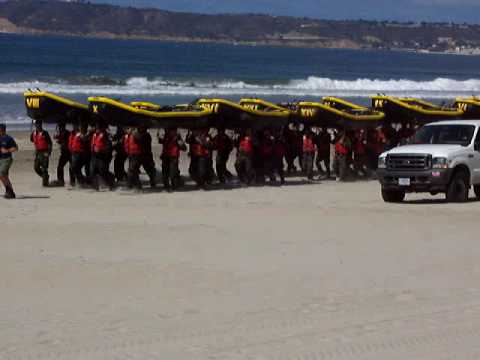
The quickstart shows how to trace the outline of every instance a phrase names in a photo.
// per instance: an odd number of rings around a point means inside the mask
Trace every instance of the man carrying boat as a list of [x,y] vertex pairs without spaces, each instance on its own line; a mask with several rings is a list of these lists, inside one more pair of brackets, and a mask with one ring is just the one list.
[[285,141],[282,134],[280,129],[274,137],[273,151],[272,170],[272,174],[276,182],[276,174],[278,174],[280,178],[280,182],[282,185],[285,183],[284,168],[284,159],[285,155],[286,147]]
[[[322,127],[324,128],[320,128],[319,133],[314,137],[314,141],[317,149],[316,160],[316,166],[318,171],[320,175],[320,179],[326,179],[330,178],[331,174],[330,167],[331,145],[332,141],[331,136],[326,127]],[[323,171],[322,164],[325,169]]]
[[[75,180],[77,185],[84,186],[87,184],[87,179],[89,175],[89,167],[90,165],[88,160],[89,158],[88,154],[90,145],[90,139],[88,135],[88,127],[85,123],[80,127],[74,123],[74,127],[70,135],[69,142],[69,148],[71,153],[72,163],[72,167],[74,175]],[[81,172],[84,167],[85,169],[85,175]]]
[[54,138],[57,143],[60,147],[60,156],[58,161],[57,170],[57,179],[56,186],[65,186],[64,175],[64,169],[65,165],[69,164],[70,185],[73,186],[75,185],[75,177],[73,172],[73,168],[71,160],[71,153],[69,147],[70,131],[67,130],[64,123],[60,123],[57,128],[57,132],[55,133]]
[[228,171],[227,166],[228,161],[230,154],[233,149],[233,142],[231,138],[225,133],[225,129],[219,128],[217,131],[217,135],[212,139],[213,146],[217,153],[216,160],[216,170],[218,179],[220,183],[225,184],[226,180],[231,178],[232,174]]
[[125,170],[125,163],[128,157],[127,153],[125,151],[125,143],[124,145],[125,132],[124,128],[118,125],[116,131],[112,138],[112,144],[114,152],[115,152],[113,169],[114,167],[114,174],[117,182],[121,181],[125,181],[127,178],[127,173]]
[[335,151],[334,168],[336,176],[336,181],[345,181],[347,176],[348,168],[348,157],[351,150],[351,142],[347,135],[346,131],[341,131],[337,136],[335,144]]
[[0,180],[5,188],[5,192],[4,199],[14,199],[16,196],[9,178],[9,170],[12,164],[13,160],[12,154],[18,150],[18,147],[14,139],[6,133],[6,124],[0,124]]
[[237,149],[237,158],[235,164],[235,166],[239,179],[243,184],[250,185],[254,177],[253,170],[254,141],[252,135],[252,130],[247,128],[244,134],[240,135],[236,143]]
[[30,141],[34,144],[35,150],[34,170],[42,179],[42,185],[45,187],[49,186],[49,175],[48,171],[49,165],[49,159],[51,154],[52,148],[52,141],[48,132],[43,129],[42,121],[35,121],[35,129],[32,133],[30,137]]
[[314,133],[308,128],[305,132],[302,138],[302,160],[303,170],[308,180],[313,180],[313,167],[316,149],[316,146],[314,140]]
[[150,184],[152,188],[156,186],[156,170],[152,152],[152,138],[145,127],[140,127],[135,131],[131,131],[125,135],[125,152],[127,153],[129,161],[128,176],[128,187],[134,187],[141,190],[142,186],[139,178],[140,170],[142,166],[149,176]]
[[275,182],[274,167],[273,162],[274,164],[274,153],[275,139],[270,129],[266,129],[263,133],[263,135],[261,139],[261,143],[260,147],[261,151],[261,159],[263,162],[263,167],[260,181],[264,184],[266,176],[270,180],[270,184]]
[[194,136],[191,142],[190,149],[192,153],[192,158],[195,158],[194,167],[192,171],[195,175],[194,179],[197,184],[200,188],[205,188],[210,176],[210,169],[211,149],[213,148],[213,144],[211,139],[208,133],[208,129],[202,129],[194,132]]
[[176,128],[173,128],[168,130],[164,137],[158,137],[159,142],[163,145],[162,153],[161,157],[162,161],[162,173],[164,186],[169,191],[174,190],[180,186],[181,180],[179,166],[179,159],[181,151],[186,151],[187,149],[184,141],[183,141]]
[[105,124],[98,122],[95,131],[91,139],[91,165],[90,174],[93,188],[98,191],[100,189],[99,178],[101,178],[109,187],[111,191],[114,186],[114,182],[113,174],[110,173],[109,168],[110,160],[111,162],[112,145],[109,134],[107,132]]

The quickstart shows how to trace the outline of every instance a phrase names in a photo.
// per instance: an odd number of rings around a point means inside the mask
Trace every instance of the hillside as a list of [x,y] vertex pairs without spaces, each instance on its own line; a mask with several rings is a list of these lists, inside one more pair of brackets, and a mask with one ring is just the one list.
[[137,38],[186,41],[209,41],[320,47],[372,48],[432,50],[437,51],[449,51],[480,48],[480,26],[443,23],[400,23],[394,22],[313,20],[307,18],[279,17],[253,14],[231,15],[208,15],[172,12],[153,9],[139,9],[127,7],[47,0],[11,0],[0,3],[0,32],[73,35],[77,36],[123,38]]

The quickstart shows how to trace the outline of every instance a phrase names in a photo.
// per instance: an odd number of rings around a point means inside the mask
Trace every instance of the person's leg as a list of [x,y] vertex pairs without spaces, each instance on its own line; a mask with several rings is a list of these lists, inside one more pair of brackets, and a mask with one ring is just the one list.
[[170,169],[169,158],[165,157],[162,157],[162,180],[165,188],[168,189],[170,188],[170,183],[169,178],[170,180],[170,175],[169,173]]
[[41,164],[41,153],[37,151],[35,152],[34,165],[34,170],[39,177],[43,177],[42,169]]
[[65,184],[64,177],[64,168],[65,166],[69,161],[70,154],[66,152],[62,151],[59,158],[57,166],[57,181],[58,185],[62,186]]
[[219,182],[223,184],[226,180],[226,162],[224,161],[224,157],[219,154],[218,153],[216,160],[216,171]]
[[154,156],[146,155],[142,157],[142,161],[141,164],[147,174],[149,178],[151,188],[156,186],[156,169],[155,164],[153,158],[153,157]]
[[181,180],[179,166],[179,159],[175,157],[176,158],[170,158],[169,163],[169,173],[172,186],[173,189],[176,189],[181,186]]

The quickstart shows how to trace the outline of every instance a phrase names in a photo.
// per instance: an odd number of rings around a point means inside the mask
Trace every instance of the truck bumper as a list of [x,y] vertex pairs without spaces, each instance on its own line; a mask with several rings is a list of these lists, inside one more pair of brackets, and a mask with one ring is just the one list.
[[[377,175],[383,189],[390,190],[403,190],[407,192],[445,192],[450,181],[452,172],[452,169],[433,169],[413,172],[397,171],[389,171],[385,169],[378,169]],[[410,179],[410,186],[403,186],[399,184],[399,179],[406,179],[406,178]]]

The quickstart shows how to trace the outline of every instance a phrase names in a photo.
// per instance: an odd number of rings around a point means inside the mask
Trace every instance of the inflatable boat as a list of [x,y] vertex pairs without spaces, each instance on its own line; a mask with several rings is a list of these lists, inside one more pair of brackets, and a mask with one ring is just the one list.
[[88,97],[90,111],[101,118],[102,120],[110,125],[132,127],[144,126],[150,128],[181,128],[190,129],[208,127],[212,127],[212,111],[195,105],[161,106],[146,102],[135,102],[131,104],[127,104],[116,100],[104,97]]
[[375,127],[380,126],[386,116],[383,112],[372,110],[366,107],[360,106],[338,98],[330,97],[322,99],[323,103],[317,102],[300,102],[296,104],[296,112],[298,121],[310,126],[323,126],[341,128],[349,128],[354,129],[358,128]]
[[463,111],[463,118],[470,119],[480,119],[480,98],[478,97],[471,97],[469,98],[457,98],[454,103],[454,106],[459,110]]
[[386,120],[390,122],[403,122],[408,121],[420,123],[425,123],[434,121],[454,119],[459,119],[463,117],[464,112],[458,108],[447,106],[439,106],[423,100],[412,98],[399,98],[388,96],[374,96],[372,99],[372,107],[376,110],[383,111],[386,116]]
[[60,123],[68,123],[91,122],[91,115],[89,112],[87,105],[43,91],[28,91],[24,93],[25,104],[28,116],[34,120],[39,120],[45,123],[55,124]]
[[287,125],[290,120],[291,113],[288,109],[257,99],[243,99],[239,104],[225,99],[200,99],[196,103],[204,109],[212,111],[215,121],[216,126],[231,129],[246,128],[261,129],[266,128],[281,127]]

